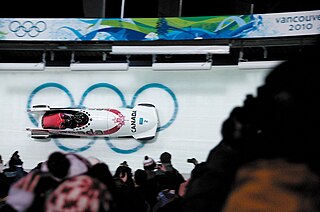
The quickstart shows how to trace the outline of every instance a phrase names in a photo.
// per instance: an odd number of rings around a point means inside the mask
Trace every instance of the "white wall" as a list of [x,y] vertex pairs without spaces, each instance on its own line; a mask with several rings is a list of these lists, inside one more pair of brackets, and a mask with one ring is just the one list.
[[[0,126],[1,138],[0,153],[5,161],[9,160],[14,150],[19,150],[21,157],[24,162],[24,168],[29,169],[35,167],[38,162],[46,160],[49,154],[54,151],[76,151],[85,156],[94,156],[106,162],[113,172],[122,161],[126,160],[133,169],[142,168],[143,156],[148,155],[157,160],[162,152],[167,151],[173,155],[172,162],[180,172],[187,174],[192,170],[194,164],[186,163],[187,158],[196,158],[200,162],[205,160],[210,150],[217,145],[221,138],[220,132],[222,123],[228,116],[233,107],[241,105],[247,94],[255,94],[257,86],[261,85],[267,72],[258,70],[249,72],[239,71],[236,66],[219,66],[206,71],[199,70],[193,71],[153,71],[149,68],[131,68],[127,71],[73,72],[66,68],[48,68],[44,71],[36,72],[31,72],[22,71],[18,72],[0,71],[0,100],[2,112]],[[133,139],[101,139],[93,140],[89,138],[81,139],[53,139],[48,142],[40,142],[33,140],[25,130],[26,127],[34,127],[34,124],[26,112],[29,106],[35,104],[47,104],[53,106],[63,106],[80,105],[90,107],[115,107],[130,106],[135,97],[135,103],[142,102],[151,102],[157,106],[161,127],[156,139],[149,143],[143,144]],[[113,86],[124,96],[122,101]]]

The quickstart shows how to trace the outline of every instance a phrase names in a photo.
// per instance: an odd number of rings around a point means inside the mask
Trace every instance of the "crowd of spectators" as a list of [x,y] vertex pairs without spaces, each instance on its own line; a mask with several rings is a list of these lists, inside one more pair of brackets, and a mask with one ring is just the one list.
[[104,162],[94,157],[84,157],[75,153],[66,153],[58,151],[51,153],[46,161],[40,162],[31,170],[27,173],[23,168],[23,162],[20,158],[19,152],[15,151],[9,161],[7,169],[1,161],[1,167],[5,167],[1,171],[1,183],[0,187],[1,201],[0,211],[8,212],[21,211],[73,211],[77,212],[84,211],[110,211],[123,212],[127,211],[148,212],[154,212],[163,211],[164,206],[178,197],[180,185],[186,181],[180,172],[171,163],[171,154],[168,152],[164,152],[160,155],[160,159],[157,163],[153,158],[146,156],[142,159],[142,165],[140,169],[132,170],[129,164],[125,161],[118,166],[114,173],[109,170],[109,166]]

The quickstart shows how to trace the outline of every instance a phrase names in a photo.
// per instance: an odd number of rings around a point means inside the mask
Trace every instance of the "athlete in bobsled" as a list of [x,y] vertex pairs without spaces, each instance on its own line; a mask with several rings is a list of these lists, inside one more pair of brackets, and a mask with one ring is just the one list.
[[55,113],[46,115],[43,117],[42,124],[44,129],[62,129],[71,128],[80,127],[84,125],[88,122],[88,118],[84,113],[80,112],[78,112],[75,114],[74,115],[69,113],[59,112],[60,113]]

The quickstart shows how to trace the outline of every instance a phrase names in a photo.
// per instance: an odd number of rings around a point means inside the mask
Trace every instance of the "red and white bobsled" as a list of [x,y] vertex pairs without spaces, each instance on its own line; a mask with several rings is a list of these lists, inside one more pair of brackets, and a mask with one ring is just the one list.
[[47,105],[34,105],[28,112],[33,114],[38,121],[38,128],[27,128],[27,130],[31,132],[31,137],[37,139],[46,139],[50,137],[70,137],[121,137],[132,137],[138,140],[150,140],[154,138],[156,134],[158,126],[158,117],[156,109],[154,105],[147,103],[142,103],[132,108],[51,108]]

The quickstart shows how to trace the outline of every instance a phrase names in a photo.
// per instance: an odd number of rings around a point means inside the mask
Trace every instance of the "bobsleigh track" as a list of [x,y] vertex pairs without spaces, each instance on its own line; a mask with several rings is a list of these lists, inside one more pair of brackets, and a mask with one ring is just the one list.
[[[154,71],[149,67],[133,67],[126,71],[70,71],[68,67],[47,68],[43,71],[2,71],[0,75],[1,119],[0,125],[1,139],[0,152],[5,163],[9,160],[13,152],[18,150],[25,169],[30,169],[36,166],[38,162],[46,160],[49,154],[54,151],[74,152],[87,156],[93,156],[107,163],[113,172],[121,162],[126,161],[133,170],[143,168],[142,164],[145,154],[157,160],[162,152],[167,151],[172,154],[172,164],[182,173],[188,175],[193,168],[193,164],[187,163],[187,158],[195,158],[200,162],[205,160],[210,150],[218,144],[221,138],[220,132],[222,123],[228,116],[230,111],[236,106],[241,105],[247,94],[255,94],[257,87],[262,84],[268,70],[241,71],[235,66],[214,66],[209,70]],[[27,109],[36,104],[44,104],[56,107],[80,106],[85,107],[132,107],[141,102],[148,102],[156,106],[160,122],[156,138],[147,142],[138,141],[132,138],[53,138],[48,141],[38,141],[31,138],[25,128],[36,127],[37,121],[27,113]]]

